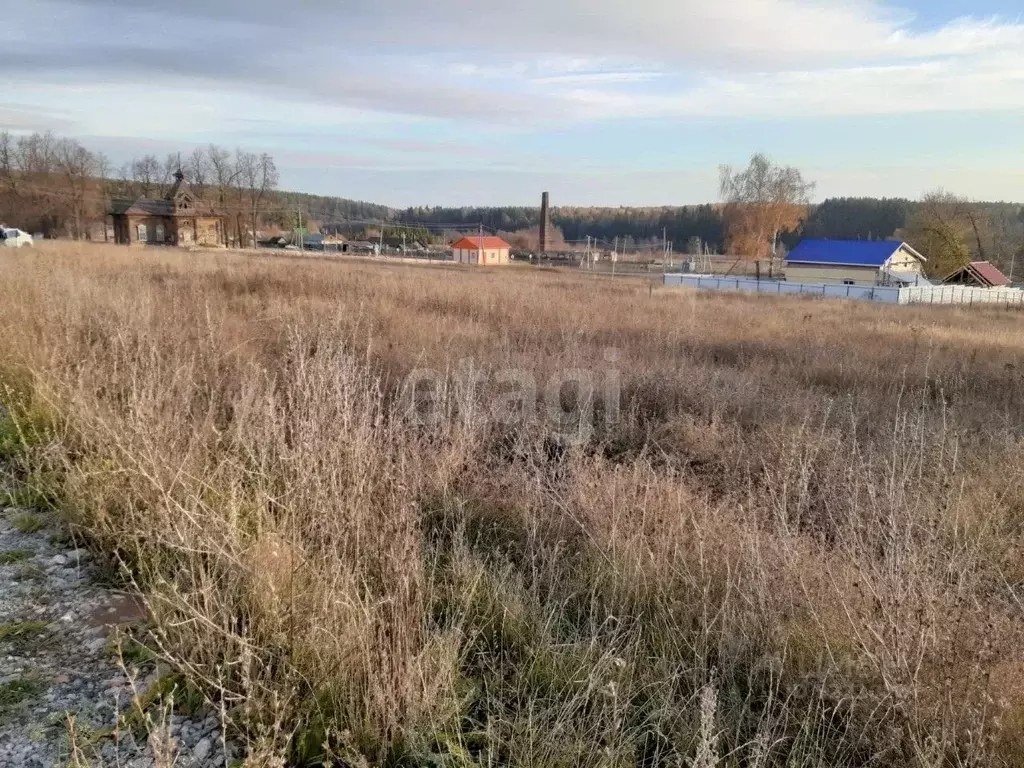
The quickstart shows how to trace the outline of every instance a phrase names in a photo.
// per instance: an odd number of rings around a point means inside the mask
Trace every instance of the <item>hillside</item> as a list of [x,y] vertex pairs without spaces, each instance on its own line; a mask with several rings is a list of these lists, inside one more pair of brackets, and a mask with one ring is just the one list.
[[[46,508],[61,516],[117,586],[141,592],[149,620],[132,624],[131,666],[154,684],[115,725],[144,745],[168,737],[165,765],[196,765],[175,749],[226,757],[219,733],[247,752],[246,766],[506,766],[827,768],[1000,767],[1023,765],[1021,670],[1024,484],[1021,319],[1018,313],[682,292],[637,281],[530,268],[484,269],[161,251],[57,243],[0,258],[0,445],[22,521]],[[81,642],[59,620],[41,636],[8,627],[2,653],[24,662],[0,709],[17,707],[17,718],[0,735],[31,751],[81,743],[80,767],[119,739],[84,714],[61,731],[47,726],[48,686],[65,695],[68,678],[41,671],[37,643],[69,635],[67,654]],[[10,533],[6,569],[18,569],[31,596],[53,581],[23,560],[51,550]]]
[[[551,209],[551,221],[569,242],[579,242],[588,236],[607,244],[617,243],[628,248],[661,243],[663,237],[671,241],[676,252],[692,250],[698,240],[714,252],[725,252],[724,224],[719,205],[705,204],[696,206],[628,207],[592,207],[556,206]],[[414,207],[398,209],[342,198],[283,192],[279,195],[287,205],[302,206],[313,219],[326,223],[385,221],[392,224],[471,227],[481,225],[494,232],[514,232],[537,227],[540,208],[515,206],[501,207]],[[801,230],[783,236],[783,244],[790,248],[803,237],[842,239],[886,239],[899,236],[923,203],[899,198],[830,198],[813,206]],[[1008,257],[1024,243],[1024,207],[1014,203],[978,203],[974,205],[985,215],[990,230],[985,236],[993,242],[994,260]]]

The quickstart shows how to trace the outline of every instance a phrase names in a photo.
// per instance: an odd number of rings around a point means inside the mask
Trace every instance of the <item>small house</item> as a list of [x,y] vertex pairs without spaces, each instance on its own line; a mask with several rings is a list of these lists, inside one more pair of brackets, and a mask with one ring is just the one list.
[[790,252],[784,261],[785,279],[789,282],[870,286],[887,285],[911,285],[924,284],[923,269],[926,258],[902,241],[856,241],[809,239],[803,241]]
[[309,250],[321,251],[325,250],[325,242],[324,235],[319,233],[314,234],[307,234],[302,237],[302,244],[304,249]]
[[943,279],[944,284],[966,285],[985,288],[997,288],[1009,286],[1012,282],[1001,271],[988,261],[976,261],[969,263],[958,269]]
[[375,255],[379,254],[379,244],[366,241],[349,241],[342,244],[341,251],[347,253],[370,253]]
[[457,263],[485,265],[506,265],[510,263],[511,246],[500,237],[488,236],[466,236],[451,245],[453,261]]
[[212,207],[198,200],[185,181],[184,174],[179,170],[175,175],[175,183],[163,199],[142,198],[113,200],[110,213],[113,223],[115,242],[122,244],[139,244],[220,246],[225,243],[225,228],[222,215],[214,211]]

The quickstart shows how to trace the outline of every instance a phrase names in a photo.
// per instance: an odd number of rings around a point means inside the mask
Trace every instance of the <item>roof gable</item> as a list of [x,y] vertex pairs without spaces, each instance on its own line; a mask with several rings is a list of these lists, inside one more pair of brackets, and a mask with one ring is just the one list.
[[181,190],[172,198],[157,199],[149,198],[125,199],[112,200],[110,212],[114,215],[159,216],[169,217],[174,216],[195,216],[224,218],[213,207],[198,200],[191,191]]
[[174,182],[166,194],[165,199],[170,200],[178,200],[182,197],[188,195],[188,185],[185,179],[185,176],[180,167],[173,176]]
[[1010,280],[996,267],[988,261],[975,261],[963,266],[946,277],[943,282],[950,282],[960,278],[968,278],[979,285],[987,287],[1003,287],[1011,284]]
[[499,237],[491,236],[467,236],[457,241],[450,246],[454,249],[511,249],[511,245]]
[[902,249],[922,262],[926,259],[902,241],[864,241],[808,239],[801,242],[784,260],[788,263],[797,264],[801,263],[869,267],[881,268],[894,255]]
[[111,213],[115,215],[136,215],[159,216],[170,216],[173,212],[173,202],[166,200],[159,200],[143,198],[114,200],[111,206]]

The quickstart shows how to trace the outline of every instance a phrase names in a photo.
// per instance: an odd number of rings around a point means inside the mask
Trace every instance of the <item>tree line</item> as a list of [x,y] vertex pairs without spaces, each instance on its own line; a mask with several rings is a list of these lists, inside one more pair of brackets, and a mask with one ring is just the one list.
[[226,216],[227,237],[233,244],[251,245],[256,231],[273,221],[290,227],[291,216],[283,209],[276,192],[279,177],[274,158],[267,153],[255,154],[238,149],[233,152],[214,144],[187,154],[171,153],[161,159],[150,153],[115,168],[106,156],[89,150],[75,140],[45,133],[18,136],[0,132],[0,219],[28,231],[80,239],[106,239],[105,219],[113,199],[162,198],[168,193],[180,169],[195,193]]
[[[292,230],[298,223],[315,228],[319,225],[364,237],[383,231],[426,241],[480,226],[504,234],[527,249],[539,224],[540,207],[412,207],[401,209],[345,198],[278,191],[279,176],[273,156],[211,146],[183,155],[174,152],[161,158],[149,153],[115,168],[104,155],[90,151],[75,140],[46,133],[17,136],[4,132],[0,134],[0,221],[46,235],[99,239],[106,238],[105,215],[113,198],[163,197],[174,182],[174,174],[180,169],[197,195],[225,214],[229,243],[250,246],[261,229]],[[675,252],[736,254],[751,260],[779,258],[804,237],[840,239],[904,239],[928,257],[931,274],[945,274],[969,260],[986,259],[1015,274],[1024,269],[1024,209],[1020,204],[972,202],[939,189],[916,201],[898,198],[831,198],[813,206],[809,201],[813,186],[797,169],[778,165],[759,153],[743,169],[721,168],[721,200],[716,204],[652,207],[554,207],[550,213],[558,247],[568,247],[589,237],[600,245],[616,244],[627,251],[661,247],[669,240]]]
[[4,131],[0,136],[0,220],[33,232],[59,233],[78,238],[84,237],[90,224],[102,218],[106,210],[106,178],[110,170],[108,162],[103,156],[89,151],[75,140],[56,137],[49,133],[15,137]]

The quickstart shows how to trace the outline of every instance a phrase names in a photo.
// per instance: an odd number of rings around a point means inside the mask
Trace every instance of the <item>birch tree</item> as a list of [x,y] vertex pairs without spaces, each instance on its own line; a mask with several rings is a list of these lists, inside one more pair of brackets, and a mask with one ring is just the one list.
[[720,195],[725,204],[724,215],[728,251],[757,263],[776,254],[779,234],[796,230],[806,216],[815,183],[805,181],[799,169],[776,165],[764,154],[754,154],[745,170],[735,170],[730,166],[720,166]]
[[247,194],[251,224],[252,246],[256,246],[256,236],[260,213],[269,196],[277,186],[278,180],[278,172],[273,158],[267,153],[258,156],[254,154],[244,153],[238,154],[240,178]]

